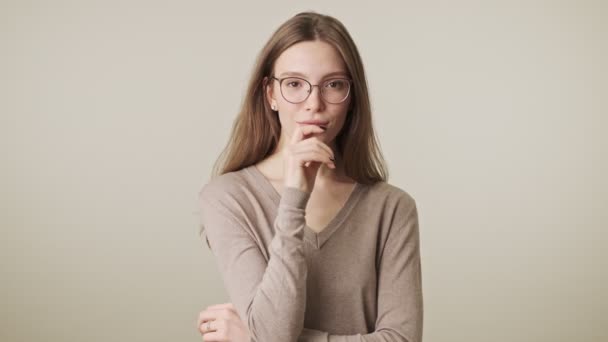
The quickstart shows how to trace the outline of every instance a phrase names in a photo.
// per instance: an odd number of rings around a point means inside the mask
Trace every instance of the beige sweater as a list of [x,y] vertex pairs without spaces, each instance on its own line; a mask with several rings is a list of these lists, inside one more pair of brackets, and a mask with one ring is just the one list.
[[253,341],[265,342],[316,341],[320,342],[393,341],[417,342],[422,340],[423,320],[423,305],[418,218],[415,200],[406,192],[385,182],[368,185],[358,183],[345,204],[333,219],[321,232],[317,233],[305,224],[305,210],[310,194],[287,186],[280,195],[256,166],[252,166],[216,177],[204,186],[199,193],[201,221],[201,233],[214,255],[230,299],[251,333]]

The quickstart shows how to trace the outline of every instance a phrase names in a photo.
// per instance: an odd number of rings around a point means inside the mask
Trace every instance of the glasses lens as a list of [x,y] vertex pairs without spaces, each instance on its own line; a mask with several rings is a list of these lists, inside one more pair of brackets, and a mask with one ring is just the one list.
[[304,101],[307,97],[310,91],[310,84],[304,80],[297,78],[284,78],[281,85],[281,90],[282,94],[287,101],[291,102],[296,103]]
[[350,84],[348,80],[342,79],[334,79],[324,82],[322,89],[324,99],[331,103],[339,103],[346,99],[349,93],[350,88]]
[[[311,91],[311,85],[304,79],[292,77],[294,78],[284,78],[281,85],[281,93],[286,100],[293,103],[299,103],[305,101]],[[321,87],[322,96],[328,103],[339,103],[344,101],[349,94],[350,88],[350,84],[348,80],[344,79],[331,79],[324,82]]]

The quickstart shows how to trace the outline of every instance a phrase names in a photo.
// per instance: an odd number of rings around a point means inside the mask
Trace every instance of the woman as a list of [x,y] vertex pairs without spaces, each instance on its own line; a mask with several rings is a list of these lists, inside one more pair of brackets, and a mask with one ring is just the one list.
[[311,12],[299,13],[280,26],[267,43],[257,60],[242,109],[236,120],[229,143],[214,169],[215,177],[202,188],[199,194],[201,214],[201,233],[206,232],[206,241],[216,260],[231,302],[208,307],[200,313],[197,324],[204,341],[420,341],[422,337],[423,309],[418,221],[415,201],[407,192],[387,183],[387,174],[372,126],[371,112],[364,69],[357,48],[343,25],[332,17]]

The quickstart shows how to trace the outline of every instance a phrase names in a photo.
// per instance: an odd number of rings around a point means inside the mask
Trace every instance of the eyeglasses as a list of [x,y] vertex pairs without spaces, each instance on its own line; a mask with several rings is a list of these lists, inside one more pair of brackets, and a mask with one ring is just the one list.
[[280,79],[273,76],[270,77],[278,81],[279,81],[281,94],[286,101],[296,104],[303,102],[310,96],[313,86],[319,86],[322,98],[329,103],[336,104],[343,102],[348,98],[350,91],[352,79],[340,78],[329,79],[325,81],[320,85],[313,85],[305,79],[297,77],[288,77]]

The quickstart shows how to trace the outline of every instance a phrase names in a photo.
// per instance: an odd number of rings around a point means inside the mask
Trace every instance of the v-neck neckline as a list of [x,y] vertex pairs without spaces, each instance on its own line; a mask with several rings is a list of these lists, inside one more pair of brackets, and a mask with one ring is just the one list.
[[[343,222],[346,218],[358,200],[363,185],[358,182],[356,182],[347,199],[344,204],[324,228],[319,232],[315,231],[305,223],[304,232],[304,237],[315,249],[320,249],[331,236],[341,227]],[[280,203],[281,195],[277,190],[261,171],[257,167],[256,165],[252,165],[244,169],[249,171],[257,181],[257,184],[262,187],[265,192],[275,204],[275,210],[278,211],[278,207]]]

